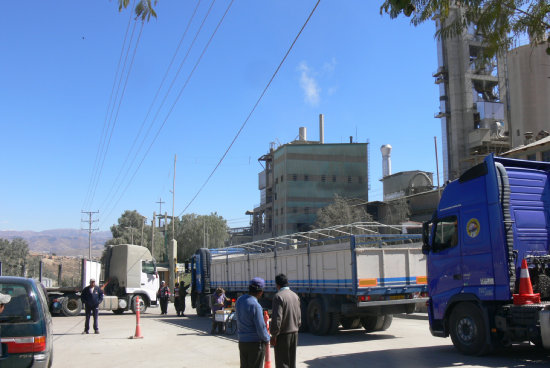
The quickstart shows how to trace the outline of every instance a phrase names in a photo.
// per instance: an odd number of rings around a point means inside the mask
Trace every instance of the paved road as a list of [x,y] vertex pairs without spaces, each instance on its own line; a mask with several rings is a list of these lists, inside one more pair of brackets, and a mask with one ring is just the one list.
[[[161,316],[158,309],[151,309],[142,316],[141,329],[145,339],[139,340],[128,339],[135,333],[135,316],[131,314],[115,315],[107,311],[100,314],[100,335],[82,335],[84,317],[54,317],[54,368],[71,367],[164,367],[200,367],[204,368],[239,367],[238,349],[235,336],[221,335],[209,335],[210,319],[197,317],[192,309],[186,317],[177,317],[171,304],[168,316]],[[503,352],[484,357],[465,357],[454,349],[450,340],[432,337],[429,332],[425,315],[418,314],[402,318],[394,318],[393,324],[387,331],[367,334],[362,330],[339,331],[336,335],[319,337],[309,334],[299,334],[298,367],[372,367],[376,368],[403,367],[515,367],[550,367],[550,352],[541,352],[528,345],[516,346]]]

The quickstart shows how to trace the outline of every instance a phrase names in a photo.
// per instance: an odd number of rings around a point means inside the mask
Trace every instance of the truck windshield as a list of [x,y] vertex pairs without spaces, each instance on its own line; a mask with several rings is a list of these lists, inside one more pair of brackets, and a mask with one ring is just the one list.
[[152,261],[142,261],[142,272],[149,274],[155,274],[156,270],[156,266],[154,262]]

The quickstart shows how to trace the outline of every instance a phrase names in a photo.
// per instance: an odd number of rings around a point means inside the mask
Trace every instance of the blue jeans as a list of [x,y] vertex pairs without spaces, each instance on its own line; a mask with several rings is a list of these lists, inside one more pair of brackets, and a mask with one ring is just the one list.
[[98,307],[90,307],[86,305],[85,306],[85,313],[86,317],[85,322],[85,326],[84,331],[89,331],[89,325],[90,317],[93,312],[93,317],[94,321],[93,325],[94,331],[98,331]]

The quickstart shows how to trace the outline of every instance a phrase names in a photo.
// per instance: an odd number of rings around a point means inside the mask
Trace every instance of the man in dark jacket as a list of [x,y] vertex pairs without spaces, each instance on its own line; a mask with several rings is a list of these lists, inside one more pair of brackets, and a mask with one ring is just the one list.
[[99,334],[98,323],[98,308],[103,299],[103,292],[100,288],[95,285],[95,279],[92,278],[89,285],[82,291],[81,296],[81,300],[85,307],[85,313],[86,317],[85,321],[84,332],[82,333],[89,334],[89,324],[90,316],[93,314],[94,323],[93,326],[95,334]]
[[290,290],[287,277],[283,274],[278,274],[275,279],[276,285],[278,291],[273,298],[272,309],[272,321],[270,326],[271,338],[271,345],[274,347],[276,368],[296,368],[296,354],[298,335],[298,331],[301,324],[301,314],[300,301],[298,295]]

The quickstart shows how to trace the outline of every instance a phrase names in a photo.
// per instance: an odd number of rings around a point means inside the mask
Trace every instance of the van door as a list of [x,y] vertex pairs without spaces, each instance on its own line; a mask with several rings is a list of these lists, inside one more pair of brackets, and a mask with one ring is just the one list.
[[428,269],[428,279],[430,296],[432,301],[433,315],[434,319],[442,319],[444,315],[447,303],[451,296],[460,292],[463,287],[462,263],[459,228],[459,220],[458,212],[453,213],[451,212],[444,217],[434,221],[430,254],[427,265]]

